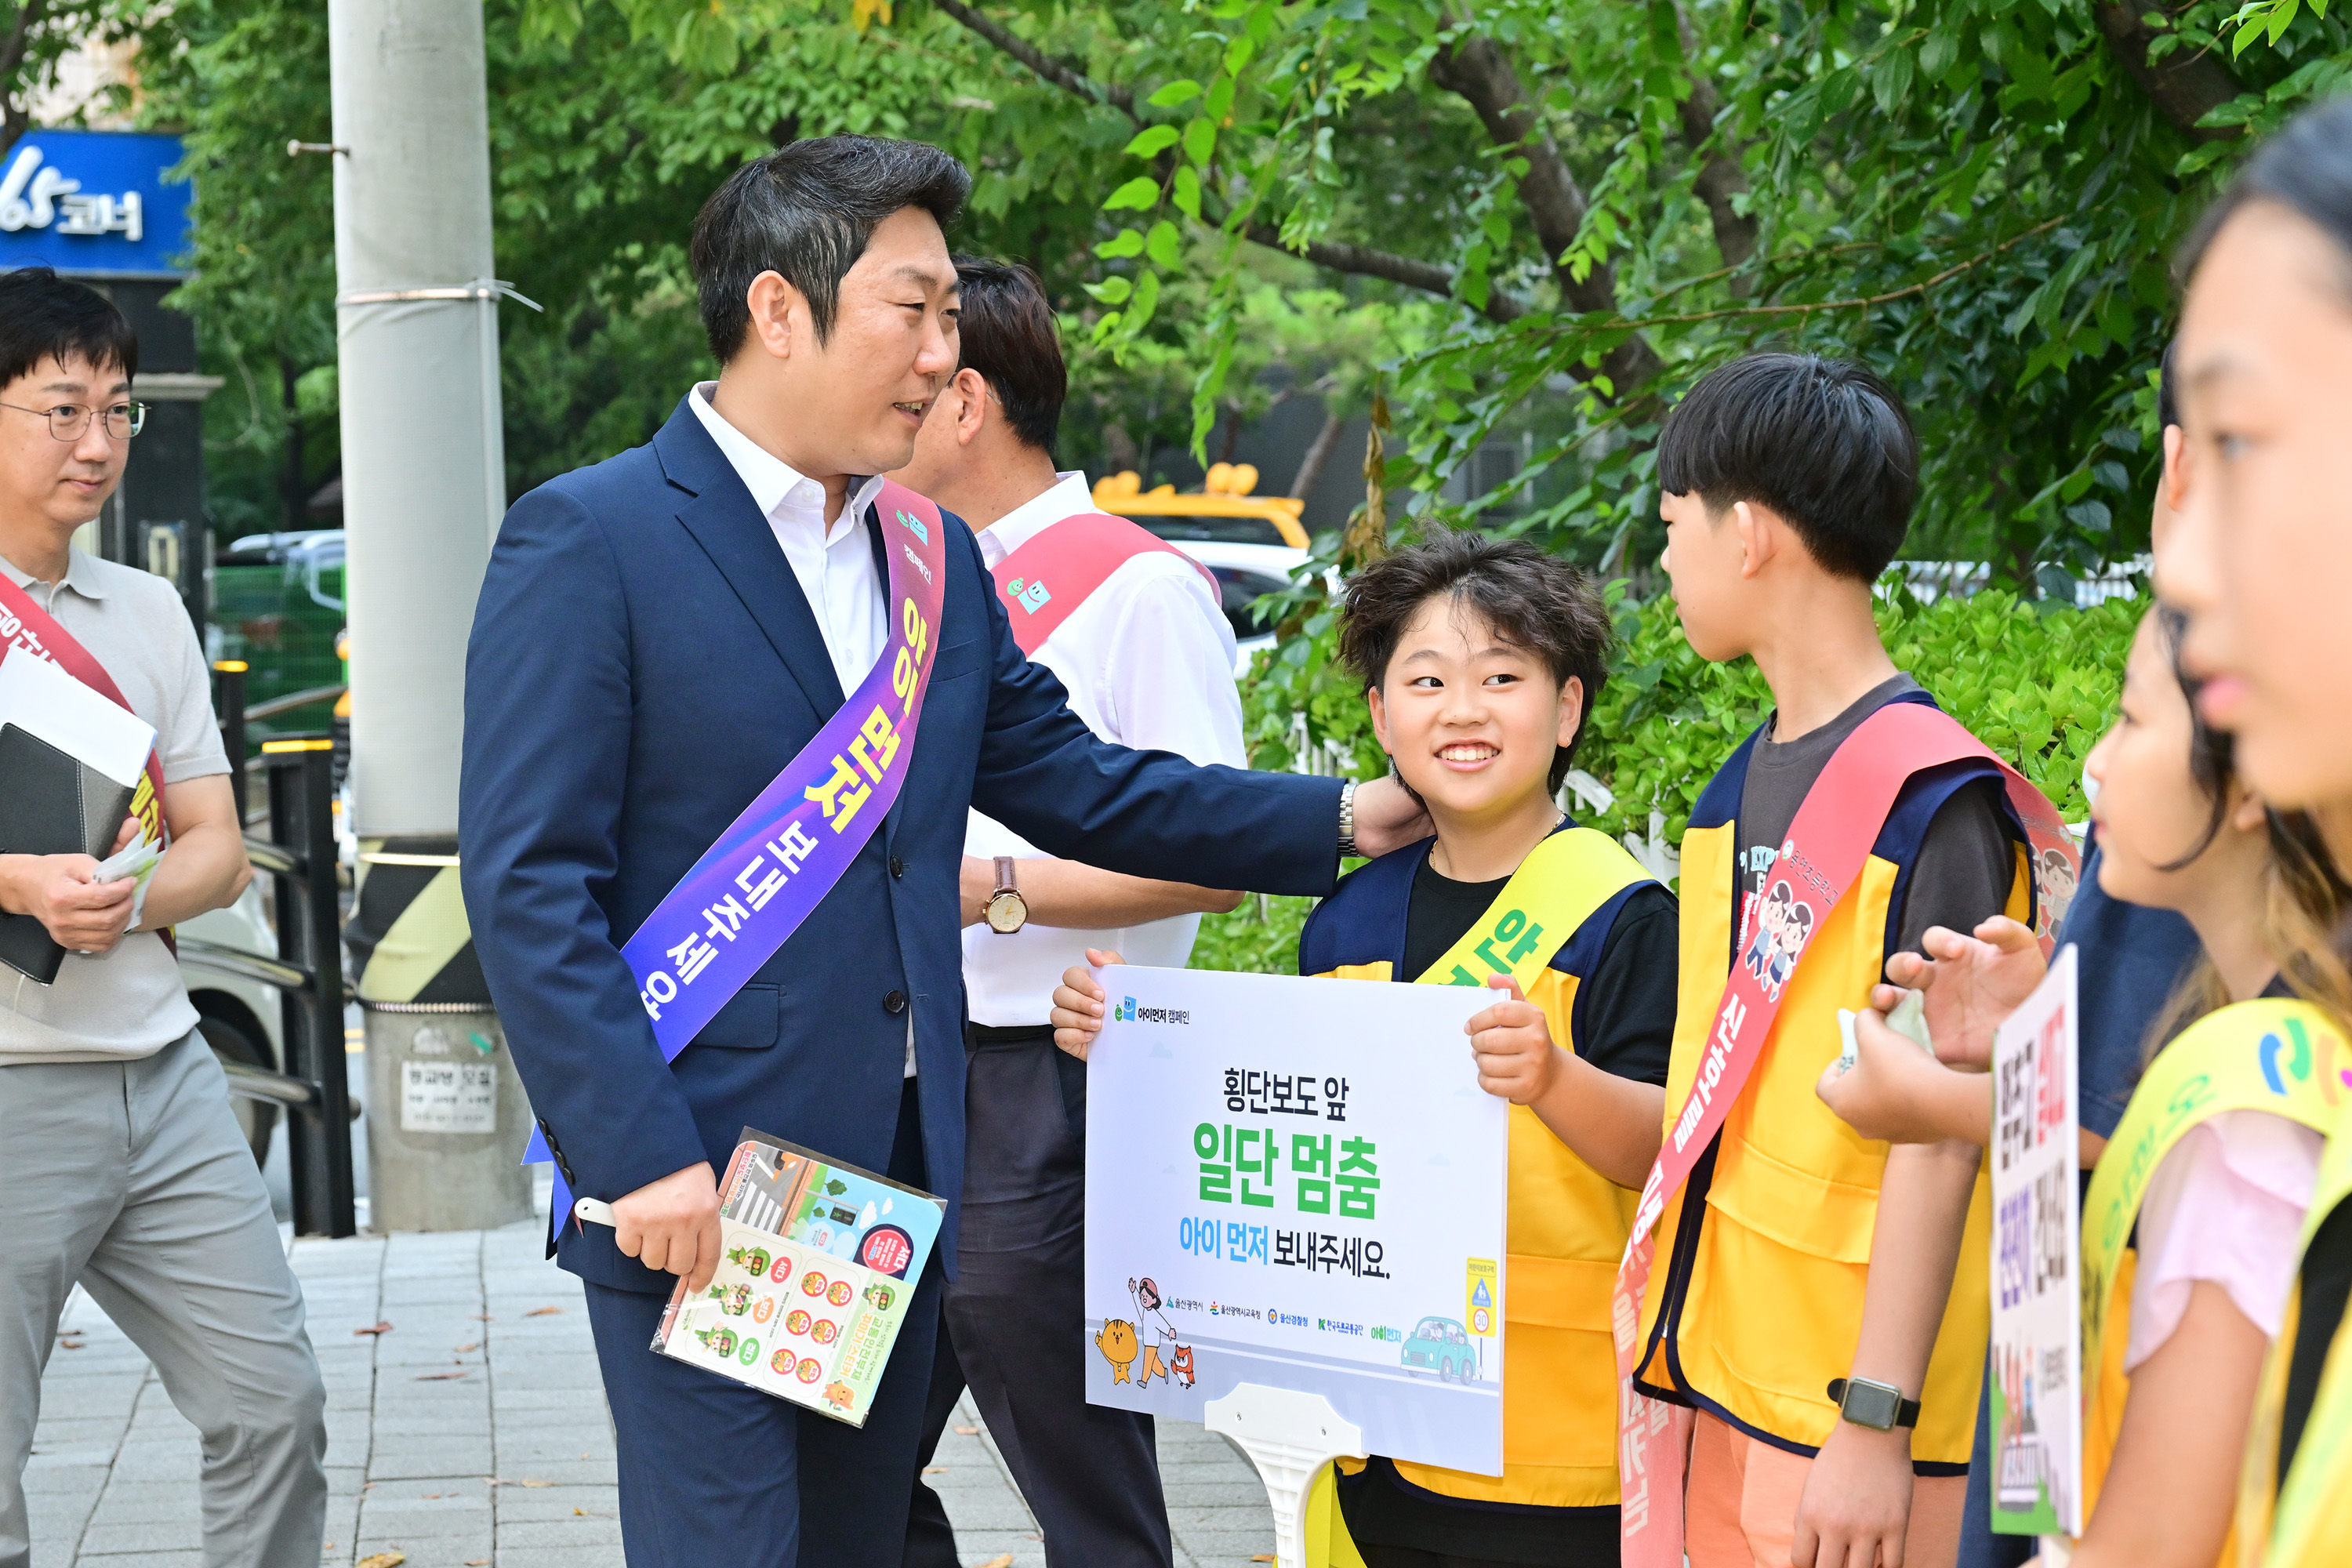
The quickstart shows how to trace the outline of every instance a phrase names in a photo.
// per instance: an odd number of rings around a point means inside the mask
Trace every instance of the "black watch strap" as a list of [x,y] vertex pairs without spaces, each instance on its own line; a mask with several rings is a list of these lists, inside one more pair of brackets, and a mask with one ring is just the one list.
[[[1903,1397],[1898,1393],[1894,1399],[1894,1416],[1890,1426],[1879,1427],[1869,1422],[1860,1421],[1855,1423],[1872,1429],[1916,1428],[1921,1413],[1921,1405],[1918,1400]],[[1853,1418],[1845,1415],[1845,1405],[1849,1386],[1849,1379],[1838,1378],[1831,1381],[1827,1386],[1828,1397],[1840,1407],[1841,1415],[1847,1419]],[[1874,1389],[1885,1386],[1873,1384]]]

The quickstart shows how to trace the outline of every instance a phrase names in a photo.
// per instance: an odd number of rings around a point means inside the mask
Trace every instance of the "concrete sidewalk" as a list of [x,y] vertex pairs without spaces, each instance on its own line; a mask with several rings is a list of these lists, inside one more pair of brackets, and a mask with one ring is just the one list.
[[[492,1231],[296,1241],[291,1251],[328,1390],[331,1496],[324,1562],[346,1566],[400,1552],[407,1568],[620,1568],[613,1440],[578,1281],[542,1259],[540,1223]],[[78,1289],[44,1381],[42,1416],[27,1476],[36,1568],[198,1568],[197,1443],[138,1351]],[[1274,1544],[1268,1506],[1252,1468],[1223,1438],[1190,1426],[1162,1428],[1160,1447],[1181,1568],[1233,1568],[1270,1558]],[[1043,1568],[1039,1531],[968,1402],[927,1478],[945,1499],[966,1565]]]

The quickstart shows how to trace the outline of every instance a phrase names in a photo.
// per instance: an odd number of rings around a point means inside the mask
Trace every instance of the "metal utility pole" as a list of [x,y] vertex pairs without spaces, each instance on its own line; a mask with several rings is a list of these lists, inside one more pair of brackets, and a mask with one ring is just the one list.
[[361,847],[359,913],[352,925],[367,1034],[372,1228],[468,1228],[527,1216],[529,1180],[517,1165],[530,1121],[480,976],[455,885],[464,656],[490,542],[505,507],[497,310],[504,287],[494,279],[481,0],[330,0],[341,439],[351,643],[353,826]]

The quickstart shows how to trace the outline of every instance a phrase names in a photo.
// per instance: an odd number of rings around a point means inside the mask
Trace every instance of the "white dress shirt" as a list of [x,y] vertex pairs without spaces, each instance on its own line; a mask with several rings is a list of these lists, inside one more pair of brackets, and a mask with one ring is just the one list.
[[[883,481],[878,476],[861,482],[829,529],[824,520],[824,488],[758,445],[717,413],[710,401],[716,382],[698,383],[688,403],[746,486],[766,521],[812,609],[845,697],[855,690],[878,660],[889,638],[885,590],[862,519]],[[917,1072],[910,1013],[908,1016],[905,1076],[912,1078]]]
[[[1235,639],[1218,598],[1197,568],[1171,554],[1153,551],[1128,559],[1054,630],[1032,658],[1054,671],[1068,690],[1070,708],[1102,739],[1130,747],[1173,752],[1196,763],[1244,764],[1241,709],[1234,681]],[[1180,968],[1187,962],[1201,918],[1196,912],[1102,931],[1030,924],[1013,935],[997,934],[982,923],[963,930],[964,969],[970,1016],[977,1024],[1010,1027],[1047,1023],[1051,993],[1066,968],[1083,962],[1087,948],[1117,950],[1131,963]],[[1066,516],[1097,511],[1083,472],[1058,473],[1056,485],[978,533],[984,563],[992,571],[1011,553]],[[1045,853],[975,808],[968,822],[966,854],[978,857],[1040,858]]]

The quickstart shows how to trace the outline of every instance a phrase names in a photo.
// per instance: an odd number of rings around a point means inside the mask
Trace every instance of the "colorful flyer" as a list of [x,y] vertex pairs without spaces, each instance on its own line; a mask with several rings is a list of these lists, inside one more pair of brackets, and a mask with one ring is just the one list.
[[945,1214],[943,1200],[746,1128],[721,1187],[721,1262],[709,1286],[691,1298],[680,1280],[651,1347],[656,1351],[861,1427]]
[[2071,945],[2061,951],[2042,984],[1997,1030],[1994,1050],[1993,1243],[1991,1348],[1993,1464],[1991,1529],[2000,1533],[2079,1536],[2083,1526],[2082,1367],[2076,953]]

